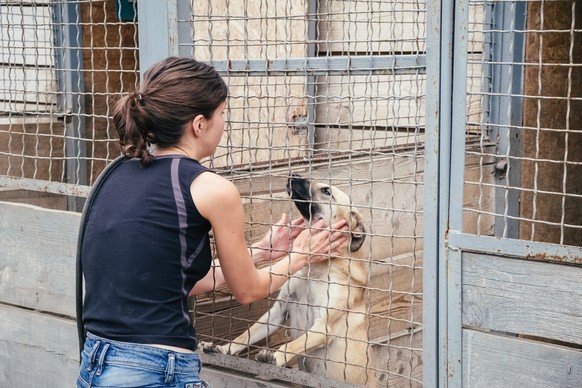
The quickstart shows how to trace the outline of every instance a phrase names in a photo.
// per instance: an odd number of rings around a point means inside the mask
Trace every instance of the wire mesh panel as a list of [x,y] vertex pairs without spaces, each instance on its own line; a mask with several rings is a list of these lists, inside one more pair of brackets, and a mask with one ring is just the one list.
[[59,137],[55,145],[43,140],[50,138],[53,131],[63,131],[62,126],[52,125],[48,116],[57,111],[56,76],[54,69],[55,61],[54,50],[52,46],[53,37],[51,8],[46,4],[41,3],[36,6],[22,3],[3,2],[0,7],[1,71],[0,103],[1,107],[0,125],[1,165],[3,174],[22,177],[33,177],[42,173],[48,177],[59,176],[60,172],[52,166],[48,159],[51,153],[62,153],[63,143]]
[[[351,198],[351,207],[363,214],[366,241],[358,252],[330,261],[322,273],[297,274],[314,287],[304,300],[283,299],[283,304],[303,306],[288,310],[303,313],[279,324],[267,323],[269,336],[254,343],[237,336],[250,332],[263,313],[273,319],[278,307],[277,295],[246,307],[236,304],[227,289],[196,297],[194,310],[199,339],[228,347],[231,341],[242,341],[246,349],[235,356],[208,353],[204,362],[258,375],[254,360],[261,351],[282,349],[290,360],[286,369],[260,369],[261,373],[285,382],[312,385],[322,384],[321,376],[330,376],[332,369],[342,369],[333,379],[362,385],[367,377],[369,386],[422,386],[422,218],[425,62],[425,4],[417,1],[265,1],[241,3],[226,1],[191,1],[190,15],[179,15],[179,29],[190,38],[180,40],[180,52],[214,64],[229,84],[227,132],[214,157],[206,162],[237,184],[245,202],[249,241],[257,241],[284,212],[299,215],[287,192],[288,179],[294,172],[319,184],[336,186]],[[317,327],[311,327],[316,313],[329,317],[324,334],[328,341],[312,349],[305,345],[299,351],[290,343],[294,339],[307,340],[322,334]],[[335,354],[333,342],[364,342],[363,354]],[[338,291],[357,300],[334,306],[332,295]],[[355,326],[356,317],[365,317],[365,329]],[[337,277],[337,266],[347,266],[345,277]],[[321,361],[321,371],[313,370],[314,359]],[[339,311],[341,326],[331,323]],[[317,284],[322,284],[324,296],[316,294]],[[293,280],[281,292],[290,294]],[[364,280],[359,279],[358,267],[364,268]],[[309,379],[300,371],[310,371]],[[352,367],[364,366],[355,373]]]
[[[288,368],[260,369],[287,384],[325,385],[325,370],[339,367],[338,381],[351,382],[362,374],[371,376],[363,382],[370,386],[418,386],[422,384],[422,314],[424,130],[426,3],[413,0],[302,0],[241,2],[180,0],[172,3],[187,12],[178,14],[179,54],[210,62],[223,74],[230,88],[227,116],[227,131],[214,157],[203,162],[236,183],[245,202],[248,243],[258,240],[285,212],[296,218],[299,213],[286,191],[289,178],[294,172],[320,185],[333,185],[351,199],[345,209],[361,214],[363,243],[360,248],[330,262],[318,279],[313,272],[301,275],[314,287],[321,284],[322,293],[311,292],[299,305],[305,316],[270,327],[270,336],[236,357],[208,357],[208,362],[256,374],[255,355],[264,349],[276,349],[303,332],[314,338],[323,333],[328,341],[351,344],[364,352],[328,352],[329,345],[322,345],[317,353],[288,349],[287,353],[325,362],[321,373],[302,375],[303,361],[289,362]],[[138,31],[161,29],[156,23],[138,24],[136,1],[30,1],[0,1],[0,106],[0,173],[1,199],[30,202],[61,209],[80,210],[78,204],[59,194],[82,198],[105,165],[119,154],[111,119],[113,105],[121,94],[134,91],[139,80]],[[276,296],[246,307],[236,303],[226,288],[195,299],[196,326],[201,340],[224,344],[248,330],[277,301]],[[328,325],[324,331],[298,326],[298,322],[314,320],[309,311],[340,317],[338,326]],[[344,277],[336,278],[336,264],[345,268]],[[344,304],[335,305],[330,302],[341,292]],[[152,2],[139,2],[139,7],[148,7]],[[322,206],[330,207],[332,202],[320,200]]]
[[[134,3],[119,1],[0,1],[0,123],[0,177],[4,186],[3,197],[7,199],[38,201],[39,195],[27,194],[16,189],[81,196],[86,195],[89,186],[108,161],[114,159],[119,153],[110,119],[112,106],[119,95],[135,88],[139,69],[137,50],[137,34]],[[53,196],[54,200],[38,202],[46,206],[78,209]]]
[[[469,67],[482,68],[481,76],[469,76],[468,96],[483,107],[481,117],[468,116],[467,128],[476,128],[480,135],[474,146],[467,152],[468,156],[478,159],[481,167],[474,175],[467,178],[465,189],[472,192],[475,199],[465,210],[465,229],[472,228],[479,235],[492,235],[526,240],[579,246],[582,239],[581,189],[580,174],[581,165],[580,108],[580,23],[581,7],[573,1],[535,1],[531,2],[509,1],[470,1],[472,11],[484,10],[485,24],[469,26],[469,38],[483,42],[483,51],[469,58]],[[476,90],[471,84],[481,85]]]

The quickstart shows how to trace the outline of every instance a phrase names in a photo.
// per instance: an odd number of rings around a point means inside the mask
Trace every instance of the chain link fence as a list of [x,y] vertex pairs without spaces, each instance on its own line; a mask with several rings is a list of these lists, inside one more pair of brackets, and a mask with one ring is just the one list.
[[80,206],[58,194],[80,197],[86,196],[90,185],[107,163],[119,154],[111,124],[111,110],[115,101],[121,94],[134,89],[139,80],[137,21],[134,17],[125,15],[135,6],[128,2],[123,8],[120,1],[1,1],[0,6],[0,72],[0,175],[4,198],[27,201],[49,207],[80,210]]
[[[580,246],[582,239],[581,165],[580,106],[581,59],[580,28],[582,7],[571,1],[536,1],[532,2],[512,1],[469,1],[472,12],[484,12],[486,24],[469,26],[469,40],[478,42],[483,49],[470,55],[468,60],[469,78],[467,100],[476,102],[476,115],[468,114],[467,127],[476,130],[477,144],[467,150],[467,158],[477,160],[480,167],[476,173],[467,177],[465,190],[472,193],[473,201],[464,207],[465,226],[474,228],[477,235],[489,235],[541,242]],[[470,83],[480,84],[479,88],[472,88]]]

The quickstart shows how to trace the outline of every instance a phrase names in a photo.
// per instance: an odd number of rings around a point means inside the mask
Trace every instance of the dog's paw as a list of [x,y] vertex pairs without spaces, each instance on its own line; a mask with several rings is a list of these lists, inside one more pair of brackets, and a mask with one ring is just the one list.
[[198,344],[198,348],[202,350],[205,353],[223,353],[221,347],[211,342],[201,342]]
[[256,356],[256,360],[263,363],[271,364],[276,365],[276,361],[274,353],[270,350],[266,349],[262,349]]

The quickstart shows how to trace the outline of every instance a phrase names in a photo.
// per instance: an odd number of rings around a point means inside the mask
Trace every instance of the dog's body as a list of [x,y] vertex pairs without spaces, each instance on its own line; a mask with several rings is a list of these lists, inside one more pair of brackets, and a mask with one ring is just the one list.
[[308,265],[298,272],[281,288],[276,303],[259,320],[232,342],[219,346],[208,344],[203,345],[203,351],[215,351],[225,354],[237,354],[251,345],[267,337],[287,322],[292,341],[282,345],[277,351],[263,350],[256,356],[259,361],[284,366],[297,359],[300,369],[319,375],[356,384],[374,386],[373,366],[368,338],[368,319],[365,302],[365,291],[368,279],[367,267],[360,250],[364,237],[363,218],[357,209],[353,208],[347,195],[335,187],[312,182],[293,175],[289,180],[288,191],[305,220],[313,221],[322,218],[330,225],[343,217],[348,220],[352,236],[342,249],[342,255],[323,262]]

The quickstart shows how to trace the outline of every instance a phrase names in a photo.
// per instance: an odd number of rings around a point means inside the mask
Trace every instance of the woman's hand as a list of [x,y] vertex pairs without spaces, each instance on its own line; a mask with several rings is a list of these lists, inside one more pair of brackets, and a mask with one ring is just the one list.
[[260,250],[253,255],[253,260],[256,264],[264,261],[273,260],[279,260],[287,255],[291,249],[296,238],[305,229],[300,226],[305,222],[302,216],[294,220],[289,224],[288,221],[288,215],[283,213],[280,220],[275,224],[271,228],[261,240],[254,244],[252,248]]
[[341,254],[341,249],[339,249],[348,239],[348,232],[349,228],[346,220],[340,220],[327,228],[323,220],[319,220],[308,229],[302,231],[293,243],[292,252],[302,259],[300,263],[302,268],[308,262],[314,263],[328,259],[333,256],[337,256]]

